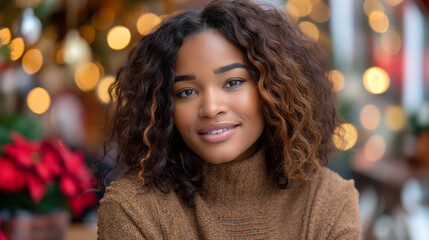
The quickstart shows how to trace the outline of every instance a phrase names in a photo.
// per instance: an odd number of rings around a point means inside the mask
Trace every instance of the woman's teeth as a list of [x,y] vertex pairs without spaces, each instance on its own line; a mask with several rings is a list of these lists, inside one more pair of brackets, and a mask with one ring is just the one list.
[[237,126],[232,126],[232,127],[221,129],[209,131],[209,132],[203,134],[217,134],[221,133],[225,131],[233,128]]

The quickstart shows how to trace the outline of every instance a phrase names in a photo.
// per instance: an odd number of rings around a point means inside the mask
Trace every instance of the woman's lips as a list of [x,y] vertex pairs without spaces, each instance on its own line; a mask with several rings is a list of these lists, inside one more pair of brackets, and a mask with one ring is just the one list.
[[222,124],[209,125],[198,130],[198,133],[202,140],[209,143],[216,143],[225,141],[231,137],[234,133],[239,125],[235,124],[226,123],[222,123]]

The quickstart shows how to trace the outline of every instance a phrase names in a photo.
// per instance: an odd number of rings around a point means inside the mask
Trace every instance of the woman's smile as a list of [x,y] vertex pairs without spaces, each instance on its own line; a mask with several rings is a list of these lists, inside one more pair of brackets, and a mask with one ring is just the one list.
[[198,130],[198,134],[199,134],[203,141],[205,141],[209,143],[217,143],[221,142],[226,141],[234,134],[236,129],[239,125],[240,124],[226,123],[218,123],[220,124],[216,124],[208,125]]

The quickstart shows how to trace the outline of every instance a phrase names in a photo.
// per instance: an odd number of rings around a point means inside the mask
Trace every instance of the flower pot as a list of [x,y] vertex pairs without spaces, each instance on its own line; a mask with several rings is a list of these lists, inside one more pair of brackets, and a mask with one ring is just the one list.
[[68,212],[64,210],[59,210],[42,213],[36,213],[29,211],[23,210],[16,212],[12,215],[3,217],[3,221],[1,224],[2,228],[9,240],[58,240],[65,239],[66,232],[70,221],[70,216]]

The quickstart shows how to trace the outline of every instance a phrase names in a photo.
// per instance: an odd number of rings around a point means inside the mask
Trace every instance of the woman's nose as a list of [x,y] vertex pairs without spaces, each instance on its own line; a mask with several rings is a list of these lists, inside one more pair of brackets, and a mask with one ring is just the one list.
[[199,110],[199,117],[202,117],[215,118],[217,115],[228,112],[228,108],[224,98],[221,93],[220,93],[216,90],[209,90],[211,91],[206,91],[201,97],[201,102]]

